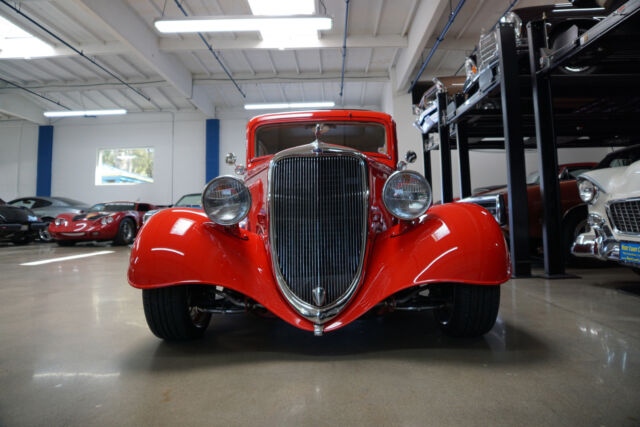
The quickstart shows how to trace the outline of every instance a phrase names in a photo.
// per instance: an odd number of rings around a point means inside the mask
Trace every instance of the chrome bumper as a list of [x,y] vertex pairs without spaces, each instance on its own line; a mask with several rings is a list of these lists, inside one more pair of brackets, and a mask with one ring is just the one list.
[[614,237],[609,227],[602,218],[594,214],[590,214],[588,219],[589,225],[593,228],[589,232],[581,234],[577,237],[571,248],[571,252],[574,256],[581,257],[594,257],[603,260],[619,261],[620,257],[620,248],[619,243]]

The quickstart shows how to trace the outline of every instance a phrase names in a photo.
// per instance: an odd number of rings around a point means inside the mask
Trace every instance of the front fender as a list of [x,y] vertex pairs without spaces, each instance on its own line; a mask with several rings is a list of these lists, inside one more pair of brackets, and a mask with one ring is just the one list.
[[[358,318],[381,301],[401,290],[418,285],[432,283],[465,283],[481,285],[497,285],[506,281],[510,275],[510,265],[508,253],[500,227],[486,210],[474,204],[456,203],[432,207],[426,215],[409,227],[395,226],[377,235],[370,242],[363,277],[358,290],[344,311],[326,325],[327,331],[339,328]],[[245,240],[227,233],[213,225],[202,211],[175,208],[158,212],[143,226],[132,249],[128,278],[131,285],[138,288],[154,288],[179,284],[206,284],[222,286],[239,292],[255,300],[287,322],[302,329],[313,330],[312,323],[298,315],[284,299],[279,291],[272,272],[270,256],[262,236],[245,231]]]

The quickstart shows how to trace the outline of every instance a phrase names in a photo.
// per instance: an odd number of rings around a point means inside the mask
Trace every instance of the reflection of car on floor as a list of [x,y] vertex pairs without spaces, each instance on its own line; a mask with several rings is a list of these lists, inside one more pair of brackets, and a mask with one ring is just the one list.
[[[201,201],[202,193],[191,193],[183,196],[173,205],[167,207],[179,207],[194,208],[201,209],[202,207]],[[154,209],[146,212],[143,217],[143,224],[147,222],[150,217],[163,209]]]
[[93,206],[84,214],[73,214],[67,213],[59,215],[49,226],[49,232],[60,246],[70,246],[80,241],[107,241],[112,240],[114,244],[125,245],[133,242],[138,230],[142,224],[142,216],[155,206],[145,203],[123,202],[111,202],[107,203],[100,203]]
[[[574,163],[559,165],[560,197],[562,212],[562,223],[566,253],[570,256],[570,248],[576,236],[587,229],[587,210],[584,202],[580,199],[576,183],[577,176],[595,167],[597,163]],[[507,186],[498,187],[490,186],[488,190],[482,188],[473,196],[459,201],[479,204],[491,212],[496,220],[500,223],[506,236],[509,234],[508,225],[508,212],[507,208],[508,196]],[[537,252],[541,244],[542,232],[543,205],[541,196],[539,172],[535,171],[527,176],[527,183],[529,218],[529,234],[533,248]]]
[[37,236],[40,230],[46,229],[47,223],[41,221],[34,212],[26,208],[13,206],[7,204],[0,198],[0,241],[10,241],[16,244],[27,244]]
[[[63,197],[50,197],[36,196],[34,197],[25,197],[12,200],[7,204],[18,207],[25,207],[32,210],[43,222],[50,223],[59,215],[63,213],[67,213],[80,214],[90,208],[86,203]],[[52,240],[47,228],[40,230],[39,234],[40,240],[48,242]]]
[[589,210],[588,220],[592,230],[578,235],[572,248],[573,255],[584,257],[593,257],[603,260],[612,260],[628,266],[640,274],[640,145],[609,154],[601,163],[603,168],[582,174],[578,179],[580,197],[588,204]]
[[173,207],[156,213],[140,232],[131,253],[128,277],[130,285],[143,289],[143,305],[149,327],[154,334],[169,341],[201,337],[213,313],[254,312],[260,314],[271,313],[294,326],[319,335],[346,326],[374,308],[377,312],[434,310],[440,328],[452,336],[478,336],[490,331],[497,317],[500,295],[499,285],[510,277],[510,260],[500,227],[485,210],[472,204],[455,203],[433,206],[430,185],[419,173],[403,169],[407,165],[398,159],[395,124],[387,114],[356,110],[337,110],[264,115],[248,122],[247,162],[245,179],[223,175],[212,180],[203,191],[203,211]]

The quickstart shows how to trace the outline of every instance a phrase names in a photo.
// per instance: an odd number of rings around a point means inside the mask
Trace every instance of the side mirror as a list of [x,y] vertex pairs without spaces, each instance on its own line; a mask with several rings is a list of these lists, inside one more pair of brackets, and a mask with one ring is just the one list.
[[417,154],[413,151],[410,150],[409,152],[408,150],[405,156],[405,159],[407,163],[414,163],[417,159]]
[[225,156],[225,160],[226,164],[233,165],[235,164],[237,160],[237,156],[233,153],[230,152]]

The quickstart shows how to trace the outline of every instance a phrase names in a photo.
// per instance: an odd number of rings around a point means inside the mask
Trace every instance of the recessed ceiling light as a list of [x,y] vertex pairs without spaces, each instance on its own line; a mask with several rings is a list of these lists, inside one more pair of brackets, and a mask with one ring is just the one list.
[[48,44],[12,23],[6,19],[0,16],[0,59],[11,59],[20,58],[27,59],[39,57],[55,56],[56,54],[53,46]]
[[332,21],[330,17],[310,16],[261,17],[249,16],[223,17],[190,17],[182,19],[165,19],[156,21],[154,25],[159,32],[164,33],[231,32],[262,31],[272,31],[293,33],[304,32],[308,32],[312,30],[328,30],[332,28]]
[[296,103],[274,103],[252,104],[247,104],[243,107],[247,110],[276,109],[281,109],[304,108],[329,108],[335,106],[335,102],[300,102]]
[[120,115],[127,114],[127,110],[123,109],[107,109],[103,110],[78,110],[56,111],[50,111],[44,112],[44,116],[51,118],[70,117],[88,117],[108,115]]

